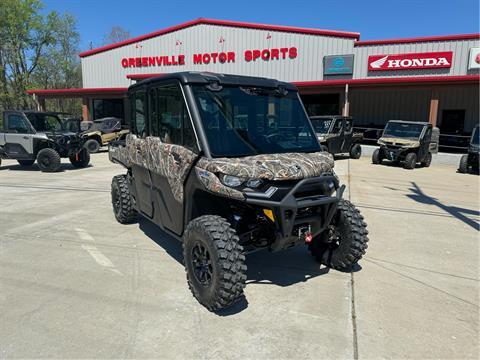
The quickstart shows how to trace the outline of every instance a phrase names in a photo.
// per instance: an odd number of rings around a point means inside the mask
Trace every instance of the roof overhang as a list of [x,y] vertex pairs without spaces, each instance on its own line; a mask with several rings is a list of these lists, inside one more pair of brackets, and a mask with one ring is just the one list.
[[451,41],[472,40],[480,40],[480,33],[473,33],[471,34],[463,34],[440,36],[432,36],[424,37],[406,38],[390,39],[378,40],[374,40],[356,41],[354,44],[355,47],[362,46],[385,45],[396,44],[417,43],[426,42]]
[[144,74],[130,74],[126,75],[126,78],[131,80],[135,80],[137,81],[147,79],[154,77],[156,77],[166,74],[164,73],[148,73]]
[[307,81],[293,82],[298,88],[321,87],[336,87],[348,85],[351,86],[370,86],[381,85],[386,86],[397,85],[406,85],[413,84],[411,85],[424,84],[436,84],[443,83],[447,84],[454,83],[480,83],[480,75],[475,75],[449,76],[401,77],[381,78],[353,79]]
[[45,98],[75,98],[84,97],[107,96],[123,96],[127,92],[128,88],[71,88],[67,89],[37,89],[27,90],[28,94],[34,95]]

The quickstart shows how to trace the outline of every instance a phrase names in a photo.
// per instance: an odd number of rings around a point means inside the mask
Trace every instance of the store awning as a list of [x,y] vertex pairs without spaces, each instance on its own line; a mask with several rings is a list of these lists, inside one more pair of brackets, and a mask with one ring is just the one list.
[[298,88],[321,87],[338,87],[348,85],[351,87],[361,86],[380,85],[388,86],[389,85],[410,85],[427,84],[450,83],[478,83],[480,80],[480,75],[465,75],[461,76],[436,76],[414,77],[408,76],[402,77],[380,78],[356,79],[321,80],[317,81],[307,81],[293,82]]
[[[415,84],[444,83],[461,83],[480,82],[480,75],[474,74],[475,75],[451,76],[421,76],[390,77],[359,79],[347,79],[325,80],[301,81],[294,81],[293,84],[300,88],[317,87],[342,87],[346,85],[353,86],[385,85],[410,84],[417,85]],[[125,75],[129,79],[138,81],[163,75],[164,73],[149,73],[145,74],[131,74]]]
[[128,88],[71,88],[67,89],[37,89],[27,90],[27,93],[33,95],[44,98],[76,98],[87,97],[110,96],[122,96],[126,94]]
[[160,76],[166,73],[148,73],[146,74],[130,74],[126,75],[127,79],[138,81],[146,79]]

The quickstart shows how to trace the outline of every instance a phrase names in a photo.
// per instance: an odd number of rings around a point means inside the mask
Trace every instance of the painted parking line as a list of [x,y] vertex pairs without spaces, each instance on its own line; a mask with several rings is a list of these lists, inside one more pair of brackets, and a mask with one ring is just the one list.
[[119,275],[123,275],[115,266],[111,260],[105,255],[94,245],[95,241],[94,237],[85,230],[84,229],[76,228],[75,230],[82,241],[89,243],[80,245],[84,250],[88,252],[90,256],[94,259],[96,263],[102,266],[107,268],[111,271]]

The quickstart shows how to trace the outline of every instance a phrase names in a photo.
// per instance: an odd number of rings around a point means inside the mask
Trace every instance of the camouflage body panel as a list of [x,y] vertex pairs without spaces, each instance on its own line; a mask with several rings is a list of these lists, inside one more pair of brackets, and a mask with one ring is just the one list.
[[420,142],[419,140],[415,140],[403,138],[393,137],[383,137],[379,138],[378,143],[380,145],[394,145],[407,147],[411,147],[411,148],[420,146]]
[[258,155],[240,158],[216,158],[212,159],[202,158],[197,163],[197,167],[208,171],[215,174],[219,173],[236,176],[248,179],[289,180],[295,180],[318,176],[332,171],[334,166],[333,156],[326,152],[318,152],[314,153],[298,153],[270,154]]
[[197,177],[204,186],[208,191],[228,197],[240,200],[244,200],[245,198],[242,192],[238,190],[228,187],[222,184],[217,175],[209,171],[203,169],[197,166],[196,165],[195,169]]
[[126,146],[120,146],[110,147],[109,152],[109,157],[111,161],[120,163],[128,168],[134,165],[140,166],[146,168],[159,175],[165,177],[168,181],[175,199],[180,202],[183,202],[183,185],[188,174],[194,162],[198,155],[186,148],[178,145],[164,143],[157,137],[149,137],[142,139],[132,134],[128,134],[126,138]]
[[[203,157],[198,161],[195,167],[196,174],[199,180],[208,191],[231,198],[243,200],[245,195],[240,191],[226,186],[221,183],[217,175],[220,173],[248,179],[284,180],[297,180],[332,173],[334,165],[333,156],[325,152],[317,152],[315,153],[294,153],[258,155],[240,158],[217,158],[211,159]],[[129,168],[133,165],[144,167],[159,175],[166,177],[176,200],[182,203],[185,179],[198,155],[182,146],[163,143],[156,137],[149,137],[141,139],[134,135],[128,134],[126,140],[126,145],[110,147],[109,154],[110,160],[121,164]]]

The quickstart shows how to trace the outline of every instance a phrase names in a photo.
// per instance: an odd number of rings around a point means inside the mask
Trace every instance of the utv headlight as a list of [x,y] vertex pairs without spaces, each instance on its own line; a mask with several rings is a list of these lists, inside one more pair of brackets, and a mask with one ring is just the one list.
[[323,142],[326,140],[325,136],[318,136],[318,141]]
[[230,175],[221,174],[219,177],[222,183],[227,186],[230,187],[234,187],[232,188],[238,187],[242,185],[244,181],[242,178],[236,176]]

